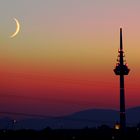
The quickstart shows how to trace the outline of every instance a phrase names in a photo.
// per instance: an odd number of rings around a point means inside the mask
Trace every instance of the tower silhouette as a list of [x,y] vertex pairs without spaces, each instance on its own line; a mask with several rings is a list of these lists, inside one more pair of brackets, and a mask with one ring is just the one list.
[[126,126],[126,121],[125,106],[125,97],[124,82],[124,75],[128,75],[130,70],[127,65],[126,61],[124,61],[124,54],[123,47],[122,32],[122,28],[120,28],[120,48],[118,52],[119,54],[117,59],[117,63],[115,68],[114,70],[115,74],[120,76],[120,126],[121,132],[125,132]]

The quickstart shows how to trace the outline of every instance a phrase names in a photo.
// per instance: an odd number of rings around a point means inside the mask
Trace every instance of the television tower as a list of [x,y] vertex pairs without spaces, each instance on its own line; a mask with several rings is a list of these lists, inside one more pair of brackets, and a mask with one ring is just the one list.
[[125,106],[125,97],[124,82],[124,75],[128,75],[128,74],[130,70],[127,65],[126,61],[124,59],[123,43],[122,36],[122,28],[120,28],[120,48],[118,52],[119,54],[117,59],[117,63],[115,68],[114,70],[115,74],[120,76],[120,126],[121,132],[125,132],[126,126],[126,121]]

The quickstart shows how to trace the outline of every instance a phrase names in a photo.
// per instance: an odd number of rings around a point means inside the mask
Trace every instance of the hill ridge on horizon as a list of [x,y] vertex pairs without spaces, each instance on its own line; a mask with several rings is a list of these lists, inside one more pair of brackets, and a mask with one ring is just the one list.
[[[0,118],[0,129],[6,128],[9,129],[13,129],[13,125],[14,125],[14,129],[35,129],[39,130],[47,127],[56,128],[67,128],[65,129],[72,128],[79,128],[92,127],[96,127],[105,124],[109,126],[114,126],[115,122],[119,121],[119,111],[114,110],[110,109],[89,109],[87,110],[79,111],[66,116],[53,117],[47,118],[31,117],[31,115],[28,119],[27,117],[23,119],[19,120],[14,124],[13,123],[13,118],[12,120],[9,116],[8,119],[6,116],[2,118]],[[132,125],[137,125],[140,121],[140,107],[134,107],[126,110],[126,118],[127,124]]]
[[[0,111],[0,114],[6,114],[10,116],[10,115],[14,115],[17,116],[15,115],[20,116],[27,116],[35,118],[39,117],[37,118],[52,118],[63,117],[72,115],[83,112],[92,111],[114,111],[119,112],[119,109],[105,108],[91,108],[89,109],[85,109],[77,111],[64,115],[55,116],[38,114],[30,113],[17,112],[7,111]],[[136,106],[134,107],[130,107],[126,109],[126,113],[128,110],[133,110],[140,109],[140,106]],[[8,117],[8,118],[10,117],[6,116],[4,117]]]

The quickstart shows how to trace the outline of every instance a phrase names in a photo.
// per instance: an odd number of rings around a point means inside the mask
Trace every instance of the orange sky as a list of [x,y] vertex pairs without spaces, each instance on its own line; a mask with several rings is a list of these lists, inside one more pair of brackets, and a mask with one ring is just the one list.
[[[139,16],[140,10],[139,6],[140,2],[136,1],[123,1],[119,0],[115,2],[110,0],[80,1],[74,1],[74,0],[67,2],[63,0],[58,1],[56,0],[41,1],[34,0],[19,2],[13,0],[12,3],[7,1],[3,2],[0,2],[0,7],[2,11],[0,14],[1,18],[0,51],[0,110],[9,111],[10,110],[19,112],[47,114],[50,115],[60,115],[90,108],[112,108],[119,109],[119,77],[114,75],[113,70],[116,62],[119,45],[119,28],[123,27],[123,40],[126,59],[131,70],[129,76],[126,76],[126,107],[140,106],[139,100],[140,96],[139,91],[139,85],[140,77],[139,73],[140,67],[139,62],[140,42],[139,38],[140,34],[140,18]],[[14,39],[8,38],[15,29],[15,23],[12,17],[16,17],[19,21],[21,25],[21,31]],[[15,4],[19,6],[19,8],[15,8]]]

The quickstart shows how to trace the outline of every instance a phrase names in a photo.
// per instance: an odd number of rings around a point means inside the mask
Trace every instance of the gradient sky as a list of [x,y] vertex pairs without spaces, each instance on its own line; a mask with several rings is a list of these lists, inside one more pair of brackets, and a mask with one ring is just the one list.
[[[140,78],[140,62],[139,64],[140,55],[140,1],[136,0],[68,0],[1,0],[0,3],[0,82],[0,111],[8,111],[49,115],[60,115],[69,114],[81,110],[93,108],[108,108],[119,109],[119,78],[112,72],[115,65],[119,46],[119,28],[123,27],[123,42],[127,61],[131,70],[130,75],[125,77],[126,97],[126,107],[140,106],[140,88],[139,84]],[[15,30],[15,23],[13,18],[17,18],[21,25],[21,31],[16,37],[11,39],[10,36]]]

